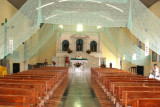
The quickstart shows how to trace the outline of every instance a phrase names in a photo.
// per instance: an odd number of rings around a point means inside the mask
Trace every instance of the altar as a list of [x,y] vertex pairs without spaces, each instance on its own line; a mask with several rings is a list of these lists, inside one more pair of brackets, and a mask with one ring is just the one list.
[[[71,58],[70,61],[72,64],[72,70],[75,71],[80,71],[84,70],[86,62],[87,63],[88,63],[88,59],[84,58]],[[79,67],[75,67],[75,64],[78,63],[83,64]]]
[[[103,57],[102,56],[102,42],[100,41],[100,37],[96,34],[74,34],[66,33],[64,32],[59,38],[56,43],[56,61],[55,59],[56,65],[57,67],[61,67],[66,66],[65,59],[65,57],[69,57],[70,65],[72,66],[71,69],[74,67],[75,62],[79,62],[83,64],[82,66],[84,69],[84,67],[88,68],[95,67],[99,67],[100,62],[99,58]],[[92,52],[89,54],[85,51],[89,50]],[[62,30],[67,29],[69,29],[66,27]],[[68,50],[70,50],[73,52],[68,52]],[[88,59],[83,59],[86,58]],[[68,63],[67,65],[69,65]],[[79,56],[81,57],[78,57]]]

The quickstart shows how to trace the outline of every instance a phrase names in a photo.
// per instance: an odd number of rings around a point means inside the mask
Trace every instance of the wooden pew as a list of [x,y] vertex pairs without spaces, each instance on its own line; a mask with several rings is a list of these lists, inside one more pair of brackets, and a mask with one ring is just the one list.
[[106,94],[111,96],[116,99],[117,99],[117,103],[121,103],[119,104],[126,107],[132,105],[133,99],[138,98],[160,98],[160,81],[159,81],[155,79],[149,79],[148,77],[140,76],[136,74],[134,74],[130,72],[125,71],[116,69],[102,68],[92,68],[91,70],[92,78],[95,79],[98,84],[99,84]]
[[14,88],[10,88],[0,87],[0,95],[8,95],[6,94],[13,95],[20,95],[29,96],[29,99],[31,103],[30,106],[34,106],[35,107],[35,100],[36,102],[35,95],[35,91],[33,88],[32,90],[30,89],[31,90],[27,89]]
[[153,87],[158,86],[160,86],[160,83],[153,83],[147,82],[149,83],[145,82],[131,82],[125,81],[127,82],[111,82],[111,87],[110,91],[114,93],[112,94],[115,94],[116,88],[116,87],[121,86],[155,86]]
[[0,94],[0,106],[4,106],[3,107],[7,106],[11,106],[16,107],[14,106],[19,107],[30,107],[30,102],[31,104],[29,96],[19,95],[6,95],[2,94],[1,96]]
[[133,99],[138,98],[160,98],[160,91],[123,91],[122,96],[123,94],[122,99],[122,101],[118,103],[121,103],[119,104],[126,106],[124,107],[131,106],[132,105]]
[[135,83],[133,82],[138,83],[149,83],[147,82],[152,83],[160,83],[159,81],[155,80],[143,80],[137,79],[137,80],[123,79],[109,79],[111,80],[107,80],[106,87],[109,91],[110,91],[112,87],[111,88],[111,83],[114,82],[132,82]]
[[137,99],[133,99],[132,107],[160,107],[160,98],[139,98]]
[[119,86],[117,87],[116,88],[116,95],[115,96],[119,102],[121,100],[123,95],[122,96],[123,91],[160,91],[160,87],[152,87],[148,86],[150,87],[146,86],[142,87],[144,86]]
[[[6,99],[9,99],[10,96],[12,96],[16,98],[18,96],[29,98],[29,102],[25,103],[28,104],[23,106],[29,107],[33,105],[34,106],[43,106],[42,102],[43,103],[46,99],[47,101],[46,96],[52,92],[52,95],[54,91],[60,84],[68,74],[68,68],[61,67],[55,68],[57,67],[42,67],[44,68],[39,68],[37,69],[24,71],[22,72],[9,75],[6,76],[2,78],[0,78],[0,94],[7,96],[3,98],[7,103],[13,102],[14,105],[10,105],[8,104],[8,106],[12,106],[16,105],[18,107],[18,105],[14,104],[14,100],[12,99],[11,98],[10,102]],[[29,93],[30,91],[30,95],[29,97],[27,96]],[[1,105],[6,106],[5,104],[1,104]],[[19,105],[20,107],[24,105]],[[32,91],[32,95],[31,93]],[[34,95],[33,93],[34,91]],[[22,102],[21,104],[23,104]],[[31,96],[33,97],[30,97]]]
[[31,84],[36,84],[34,85],[39,84],[40,84],[45,86],[45,90],[47,94],[47,91],[51,88],[50,85],[49,86],[47,81],[37,80],[23,80],[9,79],[0,79],[0,84],[1,82],[4,83],[18,83]]
[[34,88],[35,91],[35,93],[36,105],[39,101],[40,100],[44,99],[42,98],[45,97],[45,91],[44,86],[38,84],[34,85],[36,84],[30,84],[16,83],[0,83],[0,87],[9,88],[15,88],[26,89],[33,90]]

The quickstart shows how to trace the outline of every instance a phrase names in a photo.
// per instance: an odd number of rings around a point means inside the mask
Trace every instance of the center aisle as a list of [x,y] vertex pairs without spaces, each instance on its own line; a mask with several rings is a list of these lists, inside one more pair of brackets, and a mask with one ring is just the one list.
[[100,105],[96,96],[91,85],[90,81],[88,77],[88,76],[92,75],[90,73],[90,69],[86,69],[85,71],[78,72],[74,71],[76,72],[70,72],[73,70],[69,70],[69,76],[70,80],[68,85],[65,91],[61,101],[59,105],[59,107],[100,107]]

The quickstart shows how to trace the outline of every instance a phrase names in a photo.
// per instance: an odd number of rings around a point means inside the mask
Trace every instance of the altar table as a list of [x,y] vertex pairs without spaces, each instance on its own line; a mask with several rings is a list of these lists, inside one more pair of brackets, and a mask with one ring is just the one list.
[[[85,67],[85,63],[88,63],[88,59],[84,58],[71,58],[70,61],[72,64],[72,69],[75,70],[75,68],[79,69],[79,70],[83,69],[83,71]],[[78,62],[82,64],[79,68],[75,67],[75,65],[73,64],[77,63],[78,63]]]

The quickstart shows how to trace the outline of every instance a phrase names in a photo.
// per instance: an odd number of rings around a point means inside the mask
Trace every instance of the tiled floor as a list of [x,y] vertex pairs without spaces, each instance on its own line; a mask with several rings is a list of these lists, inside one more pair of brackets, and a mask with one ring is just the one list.
[[68,85],[66,89],[62,99],[59,105],[59,107],[100,107],[100,105],[96,96],[94,92],[92,87],[91,86],[90,81],[88,77],[90,74],[89,68],[88,70],[80,72],[70,72],[69,75],[70,80]]

